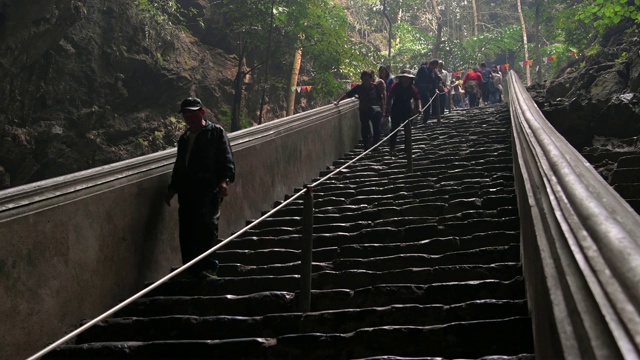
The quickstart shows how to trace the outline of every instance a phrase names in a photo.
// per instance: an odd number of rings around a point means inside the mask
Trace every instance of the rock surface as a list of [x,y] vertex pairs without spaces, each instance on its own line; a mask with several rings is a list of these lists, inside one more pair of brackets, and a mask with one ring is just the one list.
[[[63,0],[48,1],[39,0],[35,2],[4,1],[0,13],[0,69],[0,142],[0,164],[4,169],[0,189],[45,179],[155,152],[174,146],[178,135],[182,130],[182,120],[175,115],[180,99],[192,94],[200,97],[214,115],[229,102],[235,65],[232,57],[213,45],[222,35],[210,36],[215,23],[193,33],[208,39],[208,44],[174,26],[168,26],[136,7],[135,2],[122,0],[91,2]],[[183,6],[196,10],[190,16],[215,15],[207,1],[183,0]]]
[[529,89],[536,102],[549,121],[594,167],[599,174],[638,212],[640,211],[640,166],[636,161],[640,156],[640,67],[640,34],[636,31],[613,36],[598,52],[583,59],[582,66],[565,71],[559,78],[548,81],[546,86],[536,86]]
[[567,70],[560,77],[548,81],[546,86],[531,89],[536,102],[552,125],[577,149],[593,146],[595,137],[627,138],[640,135],[640,104],[638,100],[640,65],[640,34],[636,32],[619,36],[608,46],[604,44],[601,50],[584,58],[580,65]]

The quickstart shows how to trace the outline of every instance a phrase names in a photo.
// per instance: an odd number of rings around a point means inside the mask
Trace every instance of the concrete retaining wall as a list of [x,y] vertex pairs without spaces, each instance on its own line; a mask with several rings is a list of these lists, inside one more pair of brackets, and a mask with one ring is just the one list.
[[[145,282],[156,280],[167,274],[172,266],[181,265],[177,235],[177,201],[170,209],[162,203],[175,155],[174,149],[0,192],[0,316],[2,327],[0,334],[0,359],[24,358],[31,355],[78,327],[81,320],[94,318],[141,289]],[[355,101],[345,101],[340,107],[328,106],[231,134],[230,138],[237,166],[236,183],[232,185],[230,195],[223,203],[220,234],[223,238],[245,226],[245,220],[256,218],[294,188],[308,182],[328,165],[356,146],[359,138],[359,125]]]

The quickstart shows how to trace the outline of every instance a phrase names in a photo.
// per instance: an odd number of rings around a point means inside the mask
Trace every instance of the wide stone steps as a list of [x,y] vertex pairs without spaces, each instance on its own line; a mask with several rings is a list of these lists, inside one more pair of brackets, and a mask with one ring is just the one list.
[[[356,289],[363,286],[390,285],[400,283],[423,285],[440,283],[495,279],[505,281],[521,275],[521,268],[519,264],[514,262],[504,262],[488,265],[452,265],[429,268],[407,269],[401,269],[382,271],[362,270],[358,269],[338,271],[324,271],[313,274],[313,288],[322,290],[336,288]],[[300,280],[299,275],[264,275],[262,276],[249,276],[234,278],[221,278],[210,281],[183,279],[174,281],[161,288],[151,292],[152,296],[165,296],[188,295],[192,296],[207,295],[247,295],[255,292],[276,291],[296,292],[300,287]]]
[[[336,271],[355,269],[375,271],[386,271],[409,267],[418,268],[454,265],[488,264],[507,259],[514,262],[519,261],[519,244],[503,246],[478,248],[476,244],[475,249],[450,252],[445,254],[435,255],[416,251],[410,254],[402,253],[388,254],[383,247],[350,248],[349,252],[343,252],[341,248],[324,248],[313,251],[313,258],[318,270],[325,270],[332,269]],[[252,251],[243,250],[220,253],[218,260],[222,262],[218,272],[221,277],[237,277],[257,275],[282,275],[294,273],[300,269],[292,268],[299,265],[300,254],[292,250],[278,249]],[[407,250],[400,246],[395,249]],[[274,268],[272,273],[271,266]]]
[[[476,281],[438,283],[429,285],[409,286],[411,285],[370,287],[351,290],[345,289],[313,290],[311,296],[311,311],[316,312],[344,309],[349,305],[360,307],[373,307],[390,306],[396,304],[441,305],[451,305],[487,299],[500,300],[521,300],[525,298],[523,279],[519,276],[509,280],[503,281],[493,279]],[[246,295],[207,295],[189,296],[184,294],[159,296],[144,298],[117,313],[119,317],[151,317],[177,315],[208,316],[223,315],[252,317],[280,313],[289,313],[298,311],[298,297],[296,292],[277,291],[257,292]],[[385,292],[395,298],[391,304],[383,305],[384,301],[390,302],[382,298],[371,298],[372,293],[379,294]],[[344,304],[338,304],[332,299],[339,299]]]
[[[314,247],[319,248],[340,246],[342,251],[353,247],[360,248],[366,245],[371,246],[382,246],[386,249],[397,247],[407,249],[406,254],[424,247],[424,251],[428,251],[432,254],[441,254],[447,252],[477,248],[479,244],[486,246],[500,246],[519,243],[519,233],[515,231],[498,231],[492,232],[488,231],[464,237],[435,237],[414,241],[385,242],[376,244],[372,243],[363,244],[353,240],[361,240],[358,234],[339,234],[323,235],[314,237]],[[227,248],[238,250],[254,250],[282,248],[287,249],[298,249],[300,244],[301,234],[292,236],[272,237],[244,237],[230,243]],[[380,223],[400,221],[400,220],[391,219],[386,221],[382,220]],[[414,218],[401,219],[409,222],[417,220]]]
[[[94,343],[82,346],[83,357],[93,358],[202,358],[203,354],[208,358],[230,358],[311,359],[380,357],[380,354],[394,354],[398,356],[424,358],[425,353],[433,353],[445,358],[476,358],[480,354],[516,354],[531,347],[531,339],[520,335],[532,326],[528,317],[514,317],[512,318],[482,321],[460,322],[424,327],[385,327],[363,328],[347,334],[333,333],[329,334],[307,333],[286,335],[273,338],[255,337],[226,340],[186,340],[137,342]],[[61,357],[74,357],[78,353],[72,348],[63,348],[56,354]]]
[[[420,242],[413,246],[409,243],[346,245],[338,247],[325,247],[313,251],[314,262],[326,263],[333,268],[346,258],[359,258],[365,260],[380,257],[405,256],[402,260],[409,260],[410,256],[416,257],[421,265],[434,265],[468,263],[487,263],[487,258],[494,255],[505,256],[506,246],[515,245],[508,249],[513,252],[518,250],[518,244],[511,243],[509,239],[494,238],[489,242],[479,244],[466,240],[471,237],[452,237],[444,238],[456,243],[449,247],[449,253],[435,254],[431,243],[435,240],[429,240],[426,244]],[[269,271],[262,266],[273,266],[277,268],[289,264],[296,263],[299,259],[298,251],[283,249],[270,249],[268,250],[235,250],[220,252],[218,259],[225,262],[220,266],[219,271],[222,276],[231,276],[231,271],[238,271],[245,274],[255,268],[261,268],[261,271]],[[233,274],[234,277],[241,274]]]
[[197,316],[184,315],[144,318],[136,317],[112,319],[95,326],[90,331],[80,336],[78,341],[82,342],[85,336],[94,342],[181,340],[230,339],[248,337],[276,337],[300,332],[311,333],[349,333],[364,328],[399,326],[425,327],[450,323],[513,318],[527,315],[527,306],[525,300],[479,300],[453,305],[422,305],[410,304],[382,307],[338,310],[306,313],[284,313],[250,317],[243,317],[235,315]]
[[[303,314],[299,310],[300,269],[303,198],[294,200],[217,252],[218,278],[208,280],[179,276],[79,336],[75,344],[59,348],[49,357],[124,358],[256,358],[311,359],[344,358],[362,359],[519,357],[531,358],[533,343],[520,262],[519,221],[514,186],[507,106],[496,106],[446,115],[441,126],[415,129],[413,136],[414,173],[406,174],[402,134],[398,144],[398,157],[390,157],[383,147],[314,188],[314,223],[311,312]],[[311,184],[362,153],[356,149],[324,170]]]

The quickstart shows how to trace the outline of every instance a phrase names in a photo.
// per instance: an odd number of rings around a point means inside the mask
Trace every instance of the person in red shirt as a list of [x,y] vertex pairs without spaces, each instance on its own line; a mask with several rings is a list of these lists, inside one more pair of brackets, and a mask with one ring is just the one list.
[[469,107],[475,107],[479,106],[479,101],[482,94],[480,89],[480,85],[482,82],[482,75],[478,68],[474,68],[465,75],[463,82],[463,88],[468,99],[469,103]]

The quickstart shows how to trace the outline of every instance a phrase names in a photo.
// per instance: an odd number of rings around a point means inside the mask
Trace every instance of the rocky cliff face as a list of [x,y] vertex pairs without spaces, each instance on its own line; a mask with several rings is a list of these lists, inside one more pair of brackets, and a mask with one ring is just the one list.
[[[93,1],[49,0],[20,1],[4,0],[0,6],[0,104],[0,188],[14,186],[86,169],[158,151],[173,146],[182,127],[182,120],[175,114],[180,100],[189,95],[199,96],[214,113],[230,102],[235,66],[234,59],[213,45],[224,42],[225,37],[214,33],[215,26],[195,26],[192,32],[182,31],[167,19],[163,22],[138,9],[133,2],[126,0]],[[206,1],[184,0],[185,7],[195,10],[190,14],[211,22],[215,13]],[[208,40],[202,43],[197,35]]]
[[[626,138],[640,136],[640,98],[638,94],[640,87],[640,32],[621,33],[602,45],[602,49],[594,54],[587,56],[578,60],[558,78],[549,81],[546,87],[540,87],[534,94],[536,101],[547,118],[562,135],[579,150],[593,145],[595,137]],[[601,139],[596,141],[602,143]]]
[[551,80],[544,86],[538,86],[531,89],[536,102],[552,125],[589,161],[600,174],[636,211],[640,212],[640,188],[637,174],[640,167],[640,80],[640,34],[636,31],[620,31],[610,36],[602,45],[602,49],[594,54],[579,59],[556,79]]

